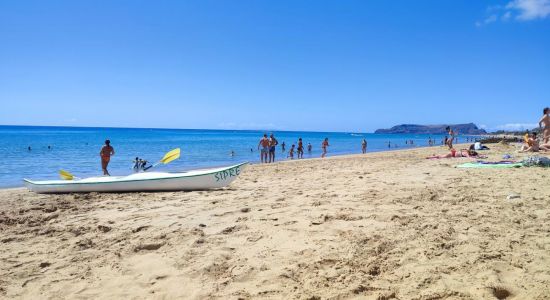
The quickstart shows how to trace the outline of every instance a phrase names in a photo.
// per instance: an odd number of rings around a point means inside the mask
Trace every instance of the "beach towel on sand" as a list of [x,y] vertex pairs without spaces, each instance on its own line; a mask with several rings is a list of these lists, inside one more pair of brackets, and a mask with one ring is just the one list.
[[493,163],[481,162],[474,162],[470,163],[466,163],[455,166],[458,168],[516,168],[521,167],[524,165],[520,162],[497,162]]

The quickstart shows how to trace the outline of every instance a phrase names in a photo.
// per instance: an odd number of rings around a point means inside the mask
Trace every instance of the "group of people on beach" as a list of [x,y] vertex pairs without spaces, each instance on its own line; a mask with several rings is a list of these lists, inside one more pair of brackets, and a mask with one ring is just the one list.
[[542,135],[540,142],[536,132],[527,132],[524,136],[524,144],[519,151],[524,152],[533,152],[546,151],[550,151],[550,108],[547,107],[543,109],[543,115],[539,121],[538,125]]
[[264,134],[262,138],[259,142],[258,145],[258,150],[260,150],[260,158],[262,163],[268,163],[275,162],[275,157],[276,147],[278,144],[278,140],[274,137],[273,132],[268,139],[267,134]]
[[[276,147],[279,143],[272,132],[269,137],[265,133],[258,143],[258,149],[260,152],[260,161],[263,163],[270,163],[275,162]],[[300,137],[296,143],[291,145],[290,149],[289,149],[287,158],[294,159],[296,153],[297,159],[302,159],[304,155],[305,149],[303,139]],[[329,142],[328,138],[325,138],[321,145],[322,152],[321,157],[324,158],[328,152]],[[307,151],[311,154],[313,147],[311,143],[308,143],[307,147]],[[286,145],[284,140],[281,145],[281,151],[284,153],[286,150]],[[364,148],[366,152],[366,140]]]
[[[550,151],[550,108],[547,107],[543,109],[543,115],[539,122],[539,128],[543,135],[540,142],[536,132],[526,133],[524,137],[524,144],[519,151],[524,152]],[[263,163],[270,163],[275,162],[276,154],[276,146],[280,144],[272,132],[270,135],[264,134],[258,144],[258,150],[260,150],[260,161]],[[448,147],[451,153],[443,156],[433,156],[429,158],[459,157],[474,157],[478,155],[474,148],[458,151],[454,150],[453,144],[457,139],[458,132],[448,126],[446,129],[448,136],[441,142]],[[104,175],[110,175],[107,169],[110,159],[115,153],[114,149],[110,144],[110,140],[107,139],[104,146],[100,149],[101,164]],[[300,136],[296,144],[292,144],[289,150],[287,158],[294,159],[295,153],[298,159],[302,159],[304,155],[304,142]],[[146,161],[138,158],[134,162],[134,170],[145,170]],[[322,152],[321,157],[326,157],[329,145],[329,139],[325,138],[321,145]],[[367,142],[364,138],[361,142],[361,150],[363,154],[367,152]],[[435,140],[430,137],[428,141],[429,146],[435,145]],[[281,145],[281,149],[283,153],[287,150],[284,140]],[[306,149],[310,154],[312,151],[312,146],[309,142]],[[414,140],[407,140],[406,145],[414,145]],[[392,144],[388,141],[388,148]],[[231,155],[234,156],[233,150]],[[471,138],[472,142],[475,139]]]

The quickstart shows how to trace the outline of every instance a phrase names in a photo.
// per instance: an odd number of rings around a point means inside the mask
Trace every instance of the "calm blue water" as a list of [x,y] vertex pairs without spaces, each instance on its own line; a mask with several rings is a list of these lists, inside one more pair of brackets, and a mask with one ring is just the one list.
[[[259,155],[257,145],[264,132],[257,131],[192,130],[158,129],[92,128],[60,127],[0,126],[0,150],[3,155],[0,170],[0,187],[22,186],[22,178],[39,179],[57,179],[59,169],[64,169],[80,177],[101,175],[99,152],[104,140],[109,138],[117,154],[111,158],[109,168],[111,175],[126,175],[132,172],[132,160],[137,156],[156,162],[169,150],[180,147],[182,151],[181,158],[167,165],[159,166],[158,171],[181,171],[201,167],[221,166],[245,161],[259,162]],[[368,139],[368,152],[388,150],[388,141],[392,144],[392,150],[406,148],[405,140],[414,140],[415,146],[427,146],[428,135],[393,135],[350,133],[290,132],[274,132],[280,144],[285,141],[288,150],[291,144],[296,142],[299,137],[303,138],[305,147],[309,141],[313,146],[312,154],[305,153],[304,158],[319,157],[321,141],[327,136],[330,142],[329,155],[360,153],[362,138]],[[277,159],[286,159],[287,153],[282,153],[279,145],[277,149]],[[432,135],[436,140],[441,141],[444,136]],[[235,156],[229,155],[233,149]]]

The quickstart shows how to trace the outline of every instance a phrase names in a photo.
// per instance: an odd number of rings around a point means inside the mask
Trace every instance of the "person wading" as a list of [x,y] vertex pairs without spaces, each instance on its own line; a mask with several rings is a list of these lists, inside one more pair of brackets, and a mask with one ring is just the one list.
[[110,145],[110,140],[106,140],[104,145],[101,149],[100,153],[102,169],[103,171],[103,175],[105,175],[110,176],[110,175],[107,169],[108,165],[110,161],[110,157],[115,154],[114,148]]

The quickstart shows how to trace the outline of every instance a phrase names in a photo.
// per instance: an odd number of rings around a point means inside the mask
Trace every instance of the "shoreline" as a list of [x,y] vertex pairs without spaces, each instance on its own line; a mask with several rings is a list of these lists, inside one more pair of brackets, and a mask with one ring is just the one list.
[[[394,148],[387,150],[373,151],[365,153],[354,153],[338,154],[330,155],[330,151],[327,153],[328,157],[322,158],[320,156],[314,157],[308,157],[300,159],[278,159],[273,163],[261,163],[258,158],[256,161],[240,161],[242,162],[246,162],[251,165],[265,165],[282,163],[287,162],[300,161],[322,159],[326,159],[344,157],[348,157],[363,156],[371,154],[402,151],[407,151],[419,149],[424,149],[435,148],[433,149],[443,148],[447,149],[445,145],[438,145],[436,146],[425,146]],[[0,191],[12,189],[25,189],[24,183],[19,186],[0,186]],[[216,166],[202,168],[192,169],[193,170],[198,170],[215,168],[219,167],[228,166],[226,165],[222,165]],[[455,146],[463,146],[470,144],[460,143]],[[126,176],[124,175],[115,175],[118,176]],[[186,172],[190,170],[186,170],[182,172]],[[289,151],[285,151],[286,154]],[[130,173],[126,175],[134,174]],[[23,181],[23,179],[20,180]]]

